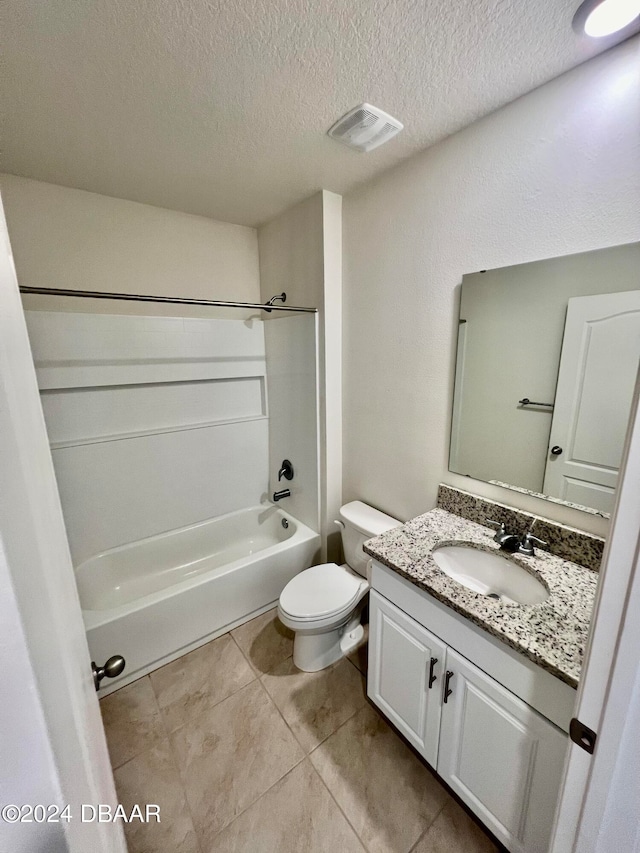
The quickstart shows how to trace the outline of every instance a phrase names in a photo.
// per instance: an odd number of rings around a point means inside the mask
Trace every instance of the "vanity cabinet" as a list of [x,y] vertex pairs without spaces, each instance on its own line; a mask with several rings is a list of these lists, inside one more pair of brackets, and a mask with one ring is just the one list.
[[407,739],[432,766],[436,767],[440,732],[442,674],[447,650],[442,641],[381,596],[372,592],[370,606],[370,649],[375,643],[375,650],[370,652],[370,663],[368,673],[368,695]]
[[440,776],[510,850],[542,853],[547,850],[560,786],[567,744],[566,735],[513,694],[452,649],[447,649],[446,670],[452,673],[449,683],[450,694],[442,714],[437,769]]
[[567,745],[566,734],[517,696],[378,592],[372,589],[370,603],[370,625],[368,695],[451,788],[509,850],[515,853],[547,853]]

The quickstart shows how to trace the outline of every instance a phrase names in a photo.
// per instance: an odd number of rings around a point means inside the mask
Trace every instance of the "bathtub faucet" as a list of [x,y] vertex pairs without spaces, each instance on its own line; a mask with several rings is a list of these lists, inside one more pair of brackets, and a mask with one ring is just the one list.
[[273,497],[274,503],[284,498],[290,497],[291,493],[290,489],[285,489],[278,491],[273,492]]
[[283,476],[288,480],[292,480],[294,476],[294,471],[293,466],[290,460],[284,459],[281,467],[278,473],[278,481],[280,481]]

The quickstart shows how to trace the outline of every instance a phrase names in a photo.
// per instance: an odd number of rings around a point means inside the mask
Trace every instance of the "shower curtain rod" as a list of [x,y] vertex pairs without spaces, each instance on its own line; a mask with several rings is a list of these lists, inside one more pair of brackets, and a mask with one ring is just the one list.
[[26,286],[22,286],[18,289],[24,294],[33,294],[121,300],[126,301],[134,301],[207,306],[266,310],[268,312],[275,311],[317,313],[318,308],[301,307],[278,305],[268,305],[253,303],[212,300],[194,299],[164,296],[137,295],[131,294],[62,289]]

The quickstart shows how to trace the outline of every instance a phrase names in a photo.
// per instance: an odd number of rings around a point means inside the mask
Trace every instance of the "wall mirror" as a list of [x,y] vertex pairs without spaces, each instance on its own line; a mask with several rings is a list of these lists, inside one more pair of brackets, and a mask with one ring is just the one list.
[[462,475],[527,492],[604,515],[612,510],[618,473],[640,357],[640,242],[611,248],[465,275],[462,282],[449,469]]

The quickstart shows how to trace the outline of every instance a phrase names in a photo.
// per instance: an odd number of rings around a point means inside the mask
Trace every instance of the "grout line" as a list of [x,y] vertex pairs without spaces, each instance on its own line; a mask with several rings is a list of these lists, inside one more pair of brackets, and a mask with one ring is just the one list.
[[[287,729],[293,737],[295,742],[300,747],[301,757],[290,769],[249,804],[227,824],[218,831],[221,832],[249,809],[270,790],[302,763],[308,759],[308,755],[263,684],[259,675],[247,655],[233,635],[232,630],[211,641],[212,643],[224,636],[229,636],[247,664],[252,676],[251,680],[214,704],[209,706],[189,720],[171,731],[168,729],[150,674],[145,675],[130,684],[134,684],[148,678],[161,728],[164,733],[161,743],[167,746],[193,828],[195,834],[198,850],[203,853],[202,841],[189,800],[182,770],[172,743],[172,736],[186,725],[195,721],[205,712],[214,708],[255,682],[258,683],[271,704],[283,720]],[[128,759],[116,768],[112,766],[112,772],[159,745],[155,743]],[[186,657],[192,652],[188,652],[181,657]],[[283,662],[279,662],[272,669],[278,666]],[[288,655],[285,660],[289,659],[292,655]]]
[[[203,853],[201,839],[188,797],[182,770],[172,743],[172,736],[187,724],[196,720],[202,713],[216,707],[242,690],[257,681],[271,705],[276,711],[299,747],[302,754],[300,759],[283,775],[257,797],[253,802],[249,804],[228,823],[220,829],[216,836],[234,822],[294,770],[306,761],[329,794],[332,800],[364,848],[369,850],[331,791],[320,773],[310,759],[310,755],[359,713],[364,710],[364,707],[358,708],[331,733],[307,752],[278,706],[264,685],[262,678],[291,658],[292,654],[278,662],[268,672],[258,675],[247,654],[230,631],[220,636],[229,636],[249,666],[253,676],[252,680],[243,685],[232,693],[210,706],[176,729],[169,731],[149,673],[134,683],[148,677],[162,729],[165,733],[163,740],[168,747],[172,762],[177,773],[186,807],[190,817],[199,850]],[[122,766],[152,748],[151,746],[124,762]],[[360,677],[364,677],[358,666],[348,661],[356,670]],[[191,653],[186,653],[184,657]]]
[[164,735],[161,740],[149,746],[144,747],[143,749],[116,766],[112,765],[111,769],[113,774],[121,769],[133,761],[139,758],[154,749],[155,749],[164,744],[165,741],[168,741],[168,737]]
[[187,788],[184,782],[183,774],[174,748],[170,737],[167,738],[171,756],[180,784],[185,805],[190,818],[194,833],[198,850],[203,853],[203,848],[201,842],[200,834],[196,823],[187,792]]
[[258,678],[253,678],[252,680],[243,685],[242,685],[226,696],[213,704],[207,706],[172,730],[167,732],[169,737],[180,731],[188,725],[193,724],[201,718],[205,714],[217,708],[223,703],[230,699],[259,680]]
[[[294,769],[300,765],[307,757],[302,749],[302,757],[288,770],[278,779],[274,782],[254,800],[250,803],[230,820],[230,821],[220,828],[214,837],[216,837],[263,797],[263,796],[283,779]],[[185,783],[182,770],[178,763],[177,758],[169,736],[169,741],[172,752],[172,755],[177,766],[179,775],[182,785],[186,803],[191,817],[201,853],[203,850],[200,836],[187,795],[187,787]],[[250,682],[242,688],[248,687],[255,682],[260,684],[260,679],[258,678]],[[265,690],[267,697],[272,701],[268,695]],[[238,691],[231,695],[236,695],[239,691]]]
[[198,850],[202,853],[202,847],[200,843],[200,839],[189,801],[180,766],[171,739],[162,710],[159,705],[158,698],[156,694],[154,686],[149,673],[142,678],[148,678],[160,721],[160,725],[165,733],[164,739],[166,743],[171,760],[179,782],[181,791],[188,814],[190,818],[197,844]]
[[231,638],[234,643],[239,650],[253,673],[255,678],[259,679],[260,677],[257,672],[257,670],[252,663],[248,655],[245,651],[241,646],[235,636],[233,632],[236,629],[233,629],[227,633]]
[[344,725],[354,718],[359,712],[363,710],[362,706],[351,713],[348,718],[345,719],[335,730],[325,737],[308,753],[309,755],[328,740]]
[[409,851],[409,853],[413,853],[418,846],[424,838],[447,807],[450,804],[445,800],[440,808],[434,816],[430,823],[426,827]]
[[[118,764],[111,763],[111,753],[109,756],[112,773],[119,769],[133,760],[158,745],[152,744],[143,747],[128,758]],[[161,732],[163,732],[162,739],[167,739],[167,734],[157,702],[153,688],[151,688],[157,714],[160,724]],[[101,710],[101,720],[106,741],[109,747],[109,740],[107,736],[107,732]],[[130,684],[136,684],[149,676],[143,676]],[[119,691],[115,691],[109,696],[114,695]],[[110,698],[107,695],[104,699]],[[130,685],[126,685],[128,688]]]
[[[170,738],[165,734],[163,740],[143,750],[120,765],[116,768],[112,768],[112,774],[121,769],[133,761],[139,758],[149,752],[162,746],[166,748],[181,793],[188,813],[190,818],[197,846],[200,853],[204,853],[200,843],[200,839],[193,816],[188,798],[181,771]],[[149,792],[143,790],[139,792],[140,800],[150,801]],[[117,800],[120,803],[120,798],[116,790]],[[142,787],[147,787],[144,783]]]
[[160,721],[162,728],[165,733],[165,737],[169,738],[170,733],[167,727],[162,710],[159,705],[158,698],[152,681],[148,673],[145,677],[149,679],[149,682],[154,699]]
[[[310,759],[310,753],[308,757],[311,766],[334,803],[361,844],[365,851],[369,851],[369,847],[365,843],[346,812],[340,804],[329,787],[322,775]],[[342,726],[342,725],[336,729],[336,733]],[[351,720],[355,715],[349,718]]]
[[355,662],[351,660],[349,656],[345,657],[349,662],[358,672],[364,679],[366,676],[365,674]]
[[327,740],[338,732],[358,714],[363,712],[369,705],[369,700],[366,700],[364,705],[356,710],[350,717],[339,725],[332,734],[315,747],[309,755],[310,755],[314,752],[327,741]]
[[[300,745],[307,757],[321,745],[325,742],[346,723],[354,717],[362,708],[356,708],[346,719],[342,721],[338,727],[323,738],[308,751],[306,746],[302,742],[267,689],[261,678],[259,680],[273,704],[296,740]],[[331,666],[335,666],[341,663],[342,659]]]
[[[213,839],[215,841],[221,833],[225,831],[235,822],[250,809],[258,803],[261,799],[295,770],[301,766],[304,762],[308,760],[308,756],[304,755],[303,758],[294,765],[276,781],[272,784],[253,801],[249,804],[236,815],[223,827],[217,832]],[[215,851],[215,847],[211,849]]]
[[[150,679],[151,685],[165,730],[169,736],[181,729],[190,722],[192,722],[206,712],[211,710],[255,681],[260,679],[255,674],[254,670],[250,667],[252,679],[241,685],[225,696],[213,703],[206,706],[191,718],[186,720],[174,729],[169,730],[166,723],[163,710],[159,705],[158,698],[153,685],[153,680]],[[226,633],[209,642],[213,643],[225,636],[230,636],[234,643],[239,648],[230,632]],[[181,660],[194,652],[190,652],[164,666],[168,666]],[[207,644],[193,651],[206,648]]]
[[[216,837],[225,830],[241,816],[253,806],[271,790],[290,774],[294,770],[300,766],[309,757],[301,746],[302,757],[298,760],[278,779],[274,782],[257,797],[236,815],[216,833]],[[261,685],[266,695],[281,716],[279,710],[267,692],[263,685]],[[297,739],[294,737],[295,742],[299,745]],[[259,677],[257,681],[261,684]]]
[[296,743],[300,746],[305,758],[309,755],[308,754],[302,745],[281,711],[267,690],[260,677],[258,681],[269,701],[284,722],[287,729],[293,737]]
[[[378,709],[367,699],[367,704],[353,715],[336,729],[335,734],[345,725],[353,719],[357,714],[363,712],[367,706],[379,715],[382,720],[386,723],[392,733],[396,737],[409,748],[411,752],[417,755],[414,748],[401,736]],[[448,800],[445,800],[432,819],[409,850],[408,853],[412,852],[433,825],[442,812],[448,804]],[[313,762],[311,762],[332,797],[354,830],[358,838],[367,851],[369,849],[364,840],[359,834],[334,796],[331,790],[325,781],[322,775]],[[425,765],[428,770],[435,776],[436,780],[442,784],[440,778],[429,767]],[[327,738],[312,751],[314,752],[326,742],[330,738]],[[424,765],[424,760],[419,757],[419,759]]]

